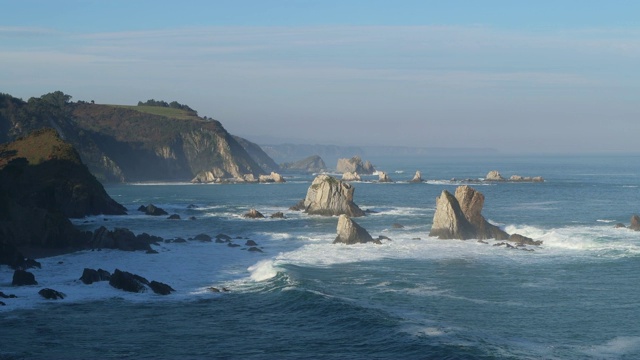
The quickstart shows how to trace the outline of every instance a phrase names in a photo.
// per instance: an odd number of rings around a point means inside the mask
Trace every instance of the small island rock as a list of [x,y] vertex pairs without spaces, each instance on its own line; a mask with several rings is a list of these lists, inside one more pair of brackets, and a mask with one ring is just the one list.
[[382,243],[377,239],[373,239],[371,235],[367,231],[354,221],[345,215],[340,215],[338,220],[337,229],[337,236],[333,243],[341,243],[349,245],[358,243],[362,243],[373,242],[377,244]]

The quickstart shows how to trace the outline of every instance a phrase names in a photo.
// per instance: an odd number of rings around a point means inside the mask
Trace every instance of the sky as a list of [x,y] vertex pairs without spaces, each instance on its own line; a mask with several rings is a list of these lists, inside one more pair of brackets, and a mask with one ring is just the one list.
[[200,115],[218,119],[228,131],[260,144],[299,143],[372,146],[495,148],[503,153],[640,153],[640,1],[543,0],[531,1],[487,1],[271,0],[152,1],[142,0],[0,0],[0,91],[27,100],[59,89],[77,100],[108,104],[132,104],[150,99],[176,101],[196,109]]

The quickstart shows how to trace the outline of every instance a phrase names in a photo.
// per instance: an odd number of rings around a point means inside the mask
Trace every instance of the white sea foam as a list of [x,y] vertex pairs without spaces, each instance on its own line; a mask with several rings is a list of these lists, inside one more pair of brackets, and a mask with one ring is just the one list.
[[620,336],[610,340],[603,344],[586,347],[582,347],[581,349],[584,354],[600,359],[617,358],[626,355],[633,354],[638,355],[640,351],[640,337],[636,336]]
[[274,267],[272,260],[263,260],[249,267],[248,270],[251,273],[250,278],[255,281],[264,281],[272,278],[276,276],[278,272]]

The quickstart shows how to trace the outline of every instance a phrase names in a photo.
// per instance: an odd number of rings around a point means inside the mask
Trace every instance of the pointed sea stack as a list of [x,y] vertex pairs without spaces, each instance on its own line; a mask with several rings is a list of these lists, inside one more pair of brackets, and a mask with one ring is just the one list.
[[477,239],[479,240],[492,238],[498,240],[505,240],[509,238],[508,234],[500,229],[496,226],[491,224],[482,216],[481,212],[484,202],[484,195],[470,187],[465,185],[457,188],[454,196],[444,189],[441,196],[436,199],[436,211],[434,215],[432,228],[429,235],[443,239]]
[[333,243],[343,243],[349,245],[353,244],[362,243],[373,242],[377,244],[381,244],[380,240],[371,238],[371,236],[365,229],[345,215],[340,215],[337,226],[337,236]]

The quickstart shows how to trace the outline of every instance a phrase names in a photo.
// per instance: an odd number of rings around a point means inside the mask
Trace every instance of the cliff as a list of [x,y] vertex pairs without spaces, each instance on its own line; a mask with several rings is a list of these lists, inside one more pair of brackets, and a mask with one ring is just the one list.
[[[216,173],[221,177],[242,177],[247,174],[255,176],[267,173],[234,137],[226,131],[220,122],[199,117],[192,112],[175,109],[156,108],[152,106],[135,106],[101,105],[83,102],[70,102],[71,97],[60,92],[54,92],[38,98],[32,98],[25,102],[5,94],[0,94],[0,130],[7,130],[0,134],[0,142],[11,141],[32,131],[46,127],[54,127],[62,137],[74,146],[89,169],[99,180],[111,182],[161,180],[167,181],[188,180],[204,172]],[[264,164],[268,163],[268,156],[258,161]],[[251,143],[247,142],[249,147],[255,150]],[[276,163],[271,160],[271,166]]]
[[125,208],[110,198],[102,186],[81,161],[79,155],[71,145],[60,138],[54,129],[42,129],[14,142],[0,145],[0,238],[4,244],[11,244],[19,248],[31,247],[60,248],[79,246],[86,240],[87,235],[76,230],[68,219],[100,214],[125,214]]

